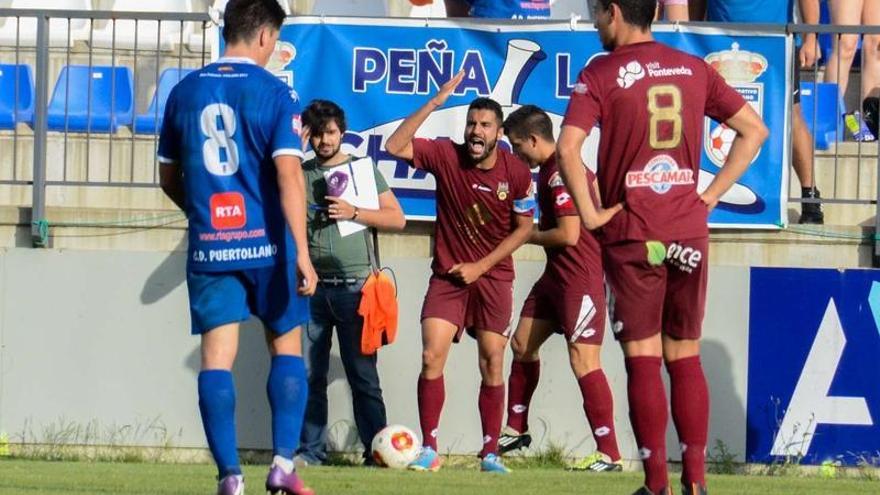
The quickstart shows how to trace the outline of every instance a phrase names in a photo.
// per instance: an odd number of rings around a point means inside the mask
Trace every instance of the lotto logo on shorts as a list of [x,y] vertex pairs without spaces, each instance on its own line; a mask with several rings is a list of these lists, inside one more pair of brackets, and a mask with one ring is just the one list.
[[212,227],[217,230],[239,229],[244,227],[247,221],[246,216],[246,210],[244,198],[242,194],[237,192],[227,192],[225,193],[218,193],[211,196],[210,201],[211,219]]

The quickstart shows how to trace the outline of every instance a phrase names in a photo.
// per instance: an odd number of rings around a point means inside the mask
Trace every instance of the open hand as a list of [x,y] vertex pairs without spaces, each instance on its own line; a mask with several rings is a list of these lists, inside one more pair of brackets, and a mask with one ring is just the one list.
[[442,106],[462,81],[464,77],[464,71],[460,70],[456,75],[442,85],[437,93],[432,100],[434,104],[438,107]]

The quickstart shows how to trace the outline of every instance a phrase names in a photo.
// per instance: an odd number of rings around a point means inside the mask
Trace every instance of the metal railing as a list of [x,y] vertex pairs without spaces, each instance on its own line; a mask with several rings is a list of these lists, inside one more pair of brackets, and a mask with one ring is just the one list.
[[[15,79],[12,131],[3,138],[12,140],[11,162],[5,157],[0,158],[0,185],[32,185],[32,237],[35,245],[45,245],[46,186],[157,187],[157,170],[154,159],[158,140],[159,122],[162,116],[158,104],[146,110],[145,105],[160,88],[160,75],[165,68],[199,68],[208,63],[210,46],[208,28],[213,25],[208,14],[184,13],[0,9],[0,53],[0,61],[15,65]],[[20,70],[33,63],[33,118],[31,122],[17,122],[21,105]],[[32,139],[33,165],[29,179],[18,163],[23,142]],[[109,90],[101,102],[94,101],[97,86],[108,73],[110,77]],[[72,73],[77,69],[86,74],[85,86],[71,92]],[[138,128],[139,115],[154,123],[148,132]],[[96,125],[98,111],[110,119],[107,125]],[[84,121],[84,127],[73,128],[74,117]],[[119,101],[131,103],[128,108],[118,108]],[[50,103],[50,85],[55,84]],[[32,138],[27,131],[28,123],[32,129]],[[76,95],[85,95],[85,103]]]
[[[36,246],[45,244],[46,187],[115,188],[157,188],[155,154],[158,138],[158,124],[146,132],[138,128],[138,115],[144,115],[164,69],[200,68],[209,61],[211,18],[206,14],[184,13],[78,11],[0,9],[0,58],[0,62],[15,65],[14,117],[19,109],[19,72],[24,64],[33,65],[33,117],[29,125],[13,124],[11,131],[0,131],[0,141],[11,141],[11,153],[5,145],[0,150],[0,185],[32,186],[32,196],[27,202],[32,208],[33,220],[32,237]],[[814,182],[823,193],[822,203],[831,208],[853,207],[874,214],[873,224],[880,230],[880,215],[876,215],[880,190],[880,158],[873,160],[877,143],[834,143],[827,152],[818,152],[819,160],[813,160]],[[84,129],[71,129],[69,107],[73,103],[70,76],[59,89],[57,82],[63,68],[81,64],[91,74],[93,67],[129,68],[131,72],[132,119],[130,123],[114,124],[118,88],[115,75],[110,82],[110,129],[95,130],[91,116],[87,116]],[[880,34],[880,26],[830,26],[788,25],[788,33]],[[63,95],[62,123],[50,122],[50,86],[53,82]],[[92,80],[89,76],[84,113],[91,114],[93,109]],[[805,80],[819,81],[821,69],[818,65],[801,72]],[[159,107],[151,108],[153,123],[161,119]],[[791,194],[792,204],[813,201]],[[816,128],[818,112],[813,110],[812,129]],[[789,190],[796,182],[792,173]],[[846,222],[862,223],[861,217]],[[847,175],[853,167],[855,172],[854,178]],[[840,135],[842,124],[838,118],[837,126]],[[819,103],[813,98],[814,110]],[[875,251],[880,259],[879,244]]]
[[[813,185],[822,191],[823,197],[818,200],[791,195],[790,202],[811,203],[820,202],[833,208],[837,205],[872,205],[874,236],[874,267],[880,263],[880,217],[880,151],[878,147],[880,136],[875,136],[876,140],[872,142],[855,141],[845,128],[842,113],[851,109],[861,111],[861,102],[867,97],[859,83],[853,108],[847,108],[846,95],[840,95],[846,107],[837,112],[834,130],[834,139],[825,157],[831,155],[831,183],[824,183],[819,177],[828,177],[828,173],[823,174],[817,168],[816,132],[819,116],[819,92],[812,99],[812,110],[813,148],[812,171]],[[880,26],[805,25],[801,24],[788,25],[788,32],[802,36],[809,33],[833,36],[837,41],[837,73],[840,73],[841,50],[840,35],[880,35]],[[821,66],[818,62],[809,68],[800,69],[798,59],[794,60],[793,71],[801,70],[801,77],[806,76],[814,82],[820,82],[820,70],[825,73],[831,53],[822,53],[825,65]],[[864,77],[865,58],[863,54],[860,68],[853,64],[849,71],[850,75],[858,73],[860,77]],[[873,183],[866,184],[862,174],[873,179]],[[854,173],[856,177],[850,177],[849,173]],[[852,88],[854,81],[848,86]],[[794,174],[790,175],[792,182]]]

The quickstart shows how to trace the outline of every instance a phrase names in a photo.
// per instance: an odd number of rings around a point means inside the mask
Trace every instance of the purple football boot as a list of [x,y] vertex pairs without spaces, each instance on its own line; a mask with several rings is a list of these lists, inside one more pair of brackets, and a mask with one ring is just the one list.
[[304,482],[299,478],[295,470],[287,473],[279,466],[273,464],[270,468],[265,485],[267,492],[273,495],[314,495],[314,491],[306,486]]
[[238,475],[230,475],[225,477],[219,482],[217,490],[217,495],[243,495],[244,491],[244,485],[243,478]]

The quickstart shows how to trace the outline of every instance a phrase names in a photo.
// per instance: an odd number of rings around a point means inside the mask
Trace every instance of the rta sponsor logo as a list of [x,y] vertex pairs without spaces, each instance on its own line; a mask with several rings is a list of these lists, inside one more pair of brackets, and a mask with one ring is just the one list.
[[692,170],[688,169],[680,169],[677,163],[671,156],[665,155],[660,155],[651,159],[642,171],[631,171],[626,174],[626,188],[650,187],[656,194],[666,194],[673,186],[694,184],[694,175]]
[[213,228],[217,230],[222,230],[239,229],[245,226],[247,222],[245,202],[242,194],[237,192],[215,193],[210,198],[211,223]]
[[692,247],[673,242],[667,247],[666,260],[683,271],[690,273],[699,266],[703,255],[701,251]]

